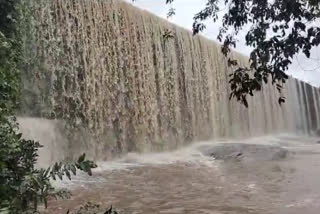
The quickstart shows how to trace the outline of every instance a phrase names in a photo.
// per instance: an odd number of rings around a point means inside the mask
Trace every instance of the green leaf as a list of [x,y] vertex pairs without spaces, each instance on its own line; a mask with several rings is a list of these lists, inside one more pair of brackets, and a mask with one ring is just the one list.
[[74,176],[75,174],[76,176],[76,168],[72,163],[70,166],[70,169]]
[[79,157],[78,162],[79,163],[83,162],[85,159],[85,155],[86,157],[85,153]]
[[69,180],[71,180],[71,175],[69,171],[67,170],[65,170],[65,173]]
[[44,177],[48,177],[49,173],[51,169],[51,167],[49,167],[45,170],[44,175]]
[[63,180],[63,174],[59,172],[57,174],[60,180]]
[[22,133],[20,133],[16,135],[18,139],[21,139],[22,135]]

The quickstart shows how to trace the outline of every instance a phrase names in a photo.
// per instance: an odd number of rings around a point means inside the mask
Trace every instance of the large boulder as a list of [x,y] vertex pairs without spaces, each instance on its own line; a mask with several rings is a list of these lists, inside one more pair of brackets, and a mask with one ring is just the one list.
[[279,146],[269,145],[250,144],[238,143],[220,143],[222,144],[203,145],[199,147],[201,153],[206,156],[210,156],[218,160],[236,160],[241,161],[246,160],[256,160],[265,161],[278,160],[285,159],[288,154],[288,150],[283,148]]

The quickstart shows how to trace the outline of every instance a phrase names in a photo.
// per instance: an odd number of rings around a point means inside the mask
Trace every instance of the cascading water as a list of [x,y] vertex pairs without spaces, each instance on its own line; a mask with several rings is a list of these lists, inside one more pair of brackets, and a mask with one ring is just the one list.
[[[320,174],[318,139],[303,136],[279,135],[280,133],[309,134],[320,127],[320,114],[319,89],[290,77],[281,94],[287,98],[286,103],[280,106],[277,101],[279,92],[269,83],[258,93],[248,99],[249,109],[229,98],[228,75],[231,71],[217,44],[200,36],[193,36],[190,32],[120,1],[106,0],[23,0],[24,6],[30,9],[25,18],[24,54],[27,62],[22,80],[24,84],[19,120],[21,130],[25,136],[40,141],[46,148],[40,152],[40,166],[77,156],[85,151],[91,158],[101,161],[122,155],[120,159],[99,163],[99,169],[92,178],[82,176],[65,185],[75,187],[76,196],[67,201],[50,202],[50,213],[66,213],[67,208],[74,208],[83,202],[90,200],[103,203],[111,203],[131,213],[211,213],[220,214],[277,213],[318,214],[320,199],[320,186],[317,178]],[[178,151],[163,153],[139,154],[133,153],[165,151],[184,146],[192,142],[198,143]],[[234,52],[234,56],[243,65],[247,64],[248,58]]]
[[[288,99],[288,103],[282,106],[277,105],[278,93],[269,83],[260,93],[249,99],[250,108],[246,108],[234,100],[229,101],[228,73],[230,69],[217,44],[199,36],[193,37],[191,33],[150,14],[118,1],[84,0],[73,1],[69,0],[39,1],[34,0],[27,3],[33,10],[33,21],[25,39],[25,54],[31,61],[24,78],[25,86],[21,117],[46,118],[53,121],[58,120],[66,124],[66,128],[59,134],[67,139],[67,145],[63,146],[67,152],[77,155],[83,151],[101,159],[133,151],[156,151],[176,148],[185,143],[200,140],[257,136],[283,132],[295,132],[301,129],[309,131],[316,128],[314,114],[317,109],[312,92],[319,90],[291,78],[283,93]],[[247,58],[235,53],[235,57],[243,64],[247,63]]]

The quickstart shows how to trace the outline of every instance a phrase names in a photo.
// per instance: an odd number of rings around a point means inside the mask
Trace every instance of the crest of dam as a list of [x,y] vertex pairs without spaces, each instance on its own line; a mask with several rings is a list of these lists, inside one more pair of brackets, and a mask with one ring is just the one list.
[[[25,28],[23,36],[23,51],[26,62],[22,80],[24,85],[19,116],[20,128],[24,135],[40,141],[45,147],[41,156],[44,162],[48,162],[75,157],[84,152],[96,159],[104,160],[130,152],[149,152],[175,149],[191,142],[222,138],[242,138],[281,133],[310,133],[318,129],[320,125],[319,89],[292,78],[287,81],[281,95],[287,97],[286,104],[278,105],[279,91],[269,83],[252,97],[248,97],[249,109],[233,99],[229,100],[230,88],[228,82],[228,75],[231,70],[217,43],[200,36],[194,36],[188,31],[147,12],[136,8],[122,1],[104,0],[22,0],[24,15],[22,23]],[[248,58],[234,52],[233,56],[244,66],[248,62]]]

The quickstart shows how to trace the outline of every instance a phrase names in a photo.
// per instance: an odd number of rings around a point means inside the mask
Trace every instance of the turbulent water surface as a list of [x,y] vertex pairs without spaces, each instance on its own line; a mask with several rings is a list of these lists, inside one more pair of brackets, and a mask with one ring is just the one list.
[[[58,201],[51,201],[49,213],[66,213],[66,209],[74,209],[87,201],[92,201],[100,203],[104,206],[113,205],[126,213],[168,213],[172,214],[189,213],[239,214],[252,213],[262,214],[266,213],[275,214],[318,214],[320,207],[320,186],[319,182],[320,168],[320,146],[318,138],[286,135],[271,136],[247,140],[210,142],[199,143],[184,149],[169,153],[151,154],[129,154],[121,159],[110,162],[99,163],[99,167],[94,173],[94,177],[81,176],[76,178],[71,182],[59,183],[58,186],[72,189],[74,194],[70,200]],[[250,145],[254,148],[255,144],[268,145],[263,148],[253,149],[248,152],[239,155],[238,150],[234,153],[229,151],[223,160],[218,160],[210,156],[207,151],[212,150],[219,144],[228,145],[244,144]],[[276,159],[279,150],[289,152]]]

